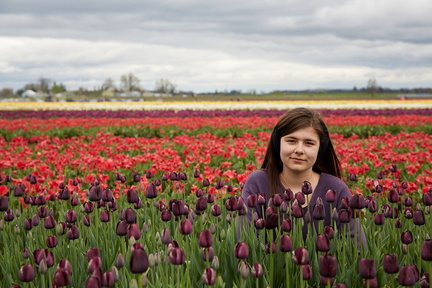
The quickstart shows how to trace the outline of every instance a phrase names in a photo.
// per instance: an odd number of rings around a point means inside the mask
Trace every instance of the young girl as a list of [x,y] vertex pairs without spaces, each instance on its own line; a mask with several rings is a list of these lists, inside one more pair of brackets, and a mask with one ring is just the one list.
[[[341,173],[340,163],[334,149],[325,123],[317,112],[304,108],[296,108],[286,113],[275,126],[270,139],[261,169],[251,173],[247,179],[243,188],[242,197],[245,203],[252,203],[248,199],[250,195],[260,194],[265,196],[266,204],[273,195],[286,193],[286,191],[292,191],[294,195],[299,193],[297,203],[303,208],[300,214],[306,215],[308,210],[311,216],[313,212],[313,208],[319,198],[319,203],[323,203],[325,213],[320,213],[324,218],[324,226],[331,225],[332,207],[341,207],[342,198],[352,196],[346,184],[340,179]],[[248,208],[248,217],[250,221],[255,211],[258,217],[262,219],[262,208],[256,204],[256,208]],[[333,191],[334,201],[331,206],[326,200],[326,194],[329,189]],[[304,225],[303,230],[304,238],[307,234],[307,225]],[[354,221],[349,220],[353,233],[354,227]],[[340,228],[341,222],[336,218],[336,225]],[[317,219],[310,217],[311,221],[316,225]]]

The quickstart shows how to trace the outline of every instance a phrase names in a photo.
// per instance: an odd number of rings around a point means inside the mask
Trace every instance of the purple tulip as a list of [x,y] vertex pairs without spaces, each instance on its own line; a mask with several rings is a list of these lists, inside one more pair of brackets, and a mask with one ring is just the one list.
[[135,189],[129,189],[127,192],[127,199],[128,203],[134,203],[138,201],[139,199],[138,195],[138,191]]
[[333,239],[334,235],[335,232],[333,227],[331,226],[325,226],[324,229],[324,234],[327,235],[327,236],[329,240]]
[[432,192],[430,191],[429,191],[423,194],[423,204],[427,206],[431,206],[432,204]]
[[67,237],[71,240],[73,240],[78,239],[80,234],[79,231],[78,227],[76,225],[72,225],[70,228],[70,229],[67,233]]
[[55,235],[51,235],[46,238],[46,243],[48,247],[49,248],[53,248],[57,246],[58,240],[57,242],[57,237]]
[[201,253],[203,261],[209,262],[213,261],[214,257],[214,251],[213,247],[202,248],[202,253]]
[[71,209],[66,212],[65,217],[66,222],[71,223],[75,223],[77,220],[77,215],[76,211]]
[[323,202],[321,198],[319,196],[316,203],[313,207],[312,215],[313,219],[318,220],[323,220],[325,217],[325,211]]
[[340,222],[343,223],[349,223],[351,220],[351,211],[348,209],[339,209],[338,212],[338,217]]
[[99,257],[94,257],[90,259],[87,268],[87,273],[91,274],[99,268],[103,267],[102,266],[102,259]]
[[108,222],[110,221],[110,217],[109,210],[101,210],[100,214],[100,218],[101,222]]
[[99,248],[91,248],[86,251],[86,257],[87,261],[89,261],[94,258],[100,258],[100,252]]
[[308,251],[304,248],[303,247],[299,247],[294,250],[292,258],[294,263],[298,265],[304,265],[309,263],[309,255]]
[[401,228],[402,226],[402,221],[399,219],[397,219],[394,224],[396,228]]
[[192,231],[193,229],[191,221],[188,219],[183,219],[179,224],[179,232],[183,235],[189,235]]
[[256,194],[252,194],[247,197],[247,205],[248,207],[253,208],[258,205],[258,195]]
[[205,269],[203,273],[201,278],[204,284],[207,285],[211,286],[215,284],[216,280],[216,271],[212,268],[205,268]]
[[70,262],[66,259],[61,259],[58,264],[58,268],[59,268],[65,269],[70,272],[71,275],[72,271],[72,266]]
[[292,245],[292,241],[289,235],[284,234],[280,236],[279,246],[279,250],[282,252],[291,252],[293,249]]
[[218,204],[214,204],[213,206],[212,204],[211,211],[211,212],[213,216],[217,216],[221,215],[222,211],[220,206]]
[[174,216],[187,215],[188,213],[188,209],[183,200],[181,199],[171,199],[168,206],[170,210],[173,214]]
[[307,181],[304,181],[301,188],[302,193],[306,195],[312,194],[312,192],[313,192],[311,183]]
[[377,225],[383,225],[385,220],[384,214],[380,213],[376,213],[375,215],[374,213],[374,223]]
[[212,246],[212,235],[210,230],[208,229],[200,232],[199,237],[199,245],[204,248]]
[[359,273],[360,277],[367,279],[371,279],[376,277],[376,269],[375,260],[371,258],[364,258],[360,259],[358,267],[359,267]]
[[30,264],[23,264],[20,269],[19,272],[19,277],[20,281],[25,282],[30,282],[34,280],[35,276],[35,272],[32,265]]
[[330,242],[328,236],[324,234],[320,234],[317,236],[316,243],[316,249],[317,251],[326,252],[330,251]]
[[91,275],[86,281],[85,288],[100,288],[102,283],[101,283],[99,278],[95,276]]
[[110,202],[114,201],[113,193],[111,189],[107,188],[105,188],[102,192],[102,200],[105,202]]
[[133,182],[137,183],[141,181],[141,175],[139,173],[135,172],[133,175]]
[[239,242],[235,245],[234,250],[234,254],[236,258],[240,259],[244,259],[248,258],[249,254],[249,249],[246,243],[247,242]]
[[8,197],[6,196],[0,196],[0,211],[6,211],[8,208]]
[[289,218],[287,218],[282,220],[281,228],[283,232],[290,232],[292,229],[292,220]]
[[72,196],[70,200],[70,202],[71,206],[75,206],[79,205],[80,201],[79,200],[76,196]]
[[133,223],[128,226],[127,233],[128,238],[129,238],[133,237],[136,241],[137,240],[141,237],[141,232],[137,224],[135,223]]
[[164,244],[169,244],[171,241],[171,237],[170,232],[168,228],[164,228],[161,235],[161,242]]
[[319,257],[319,267],[320,275],[326,278],[332,278],[336,276],[338,268],[336,258],[330,254],[326,254]]
[[417,281],[419,281],[420,277],[419,272],[417,266],[413,265],[407,265],[400,268],[400,272],[398,277],[398,281],[400,285],[405,286],[414,286]]
[[15,217],[13,211],[11,209],[7,209],[4,214],[3,220],[4,219],[6,221],[12,221]]
[[262,277],[264,273],[264,271],[262,265],[260,263],[256,262],[251,268],[251,275],[256,278]]
[[57,198],[58,196],[58,199],[63,200],[69,200],[71,195],[70,191],[68,190],[70,189],[64,188],[62,189],[58,192]]
[[88,195],[89,201],[100,201],[102,198],[102,190],[100,186],[91,186],[88,192]]
[[146,252],[144,248],[138,247],[140,248],[134,248],[131,253],[129,267],[131,272],[135,274],[147,272],[149,265],[148,257]]
[[424,225],[425,223],[425,218],[424,214],[422,210],[418,210],[414,212],[413,217],[413,221],[415,225]]
[[298,204],[294,204],[296,205],[293,205],[292,210],[292,215],[296,218],[302,218],[304,216],[304,212],[302,207]]
[[302,279],[304,280],[308,280],[312,278],[312,269],[310,264],[304,264],[306,265],[301,265],[302,275]]
[[263,229],[265,226],[265,222],[263,218],[259,218],[255,220],[254,223],[255,228],[259,230]]
[[38,268],[42,261],[43,262],[45,263],[47,267],[52,267],[54,264],[54,256],[52,252],[47,249],[35,249],[33,253],[33,258],[36,265],[36,268]]
[[30,257],[30,250],[29,252],[28,248],[24,248],[22,252],[22,256],[25,260],[26,259]]
[[185,255],[183,250],[179,248],[173,248],[170,248],[168,252],[168,257],[170,262],[175,265],[182,265],[185,261]]
[[374,199],[370,200],[367,207],[369,211],[369,212],[374,213],[378,210],[378,206],[376,201],[377,200]]
[[112,271],[108,271],[104,273],[103,276],[102,286],[105,287],[113,287],[115,283],[115,277],[113,272]]
[[349,198],[349,207],[353,209],[362,209],[366,207],[366,204],[363,195],[359,194],[355,194],[350,197],[352,198]]
[[407,244],[409,244],[413,242],[413,238],[412,233],[410,230],[407,230],[401,233],[401,239],[402,243]]
[[325,198],[326,202],[331,203],[335,202],[336,200],[336,192],[337,191],[331,189],[327,190],[327,191],[325,195]]
[[53,216],[50,215],[44,218],[44,225],[45,229],[53,229],[55,226],[56,225],[55,220]]
[[28,218],[24,219],[24,221],[23,226],[25,230],[31,230],[33,226],[32,225],[32,220],[31,218]]
[[271,253],[273,254],[277,252],[277,247],[275,242],[273,241],[271,241],[265,244],[265,249],[267,254],[271,254]]
[[413,201],[411,197],[405,197],[403,201],[403,205],[407,207],[409,207],[413,205]]
[[376,288],[378,288],[378,282],[377,278],[372,278],[370,279],[363,279],[363,287]]
[[397,273],[399,270],[399,265],[396,254],[385,254],[383,258],[383,267],[385,272],[390,274]]
[[305,194],[301,193],[303,192],[299,192],[297,193],[296,193],[294,197],[297,202],[300,206],[304,204],[305,204],[306,201]]
[[156,185],[154,183],[150,183],[146,188],[145,195],[147,198],[153,199],[151,198],[156,198],[157,196],[157,192]]
[[203,196],[198,198],[195,205],[195,209],[198,211],[205,211],[207,207],[208,199],[207,197]]
[[432,240],[430,239],[428,239],[424,241],[421,248],[421,258],[426,261],[432,261]]
[[118,268],[120,268],[124,266],[125,264],[125,262],[123,254],[119,253],[116,258],[116,262],[115,266]]
[[279,222],[279,218],[277,213],[271,213],[271,214],[266,216],[265,223],[265,228],[271,230],[269,229],[274,229],[278,226]]
[[390,203],[395,203],[399,202],[400,198],[399,200],[399,195],[397,191],[393,189],[389,190],[387,194],[387,198]]

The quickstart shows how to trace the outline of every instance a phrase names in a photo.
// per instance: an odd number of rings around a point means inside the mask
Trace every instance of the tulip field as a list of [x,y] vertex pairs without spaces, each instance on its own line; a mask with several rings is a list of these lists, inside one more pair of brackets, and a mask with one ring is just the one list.
[[[250,106],[246,103],[201,105],[155,104],[149,108],[145,104],[97,103],[67,104],[51,103],[14,103],[0,108],[0,287],[346,287],[430,287],[432,266],[432,100],[384,102],[264,103]],[[273,196],[267,208],[261,195],[245,199],[241,197],[242,188],[249,174],[260,167],[272,129],[281,115],[291,108],[302,105],[316,109],[327,123],[334,146],[342,164],[343,178],[353,194],[331,213],[332,221],[348,222],[356,217],[367,241],[361,246],[361,235],[347,236],[349,227],[323,226],[320,207],[311,207],[303,216],[292,213],[297,200],[289,191]],[[264,218],[246,219],[247,210],[262,203]],[[311,218],[318,219],[318,229],[310,229],[306,239],[302,235],[302,225],[311,225]],[[333,202],[330,190],[323,201]]]

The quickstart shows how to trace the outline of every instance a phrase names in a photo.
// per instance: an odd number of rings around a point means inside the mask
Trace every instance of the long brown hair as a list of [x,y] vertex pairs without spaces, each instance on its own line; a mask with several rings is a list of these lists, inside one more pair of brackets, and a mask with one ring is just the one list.
[[305,108],[295,108],[282,116],[274,127],[261,168],[269,173],[270,195],[274,195],[278,191],[277,180],[283,169],[283,165],[280,156],[280,141],[281,137],[292,133],[300,129],[311,127],[316,131],[320,139],[320,146],[317,159],[312,168],[316,173],[326,173],[341,178],[341,169],[339,160],[336,154],[330,138],[328,130],[320,115],[315,111]]

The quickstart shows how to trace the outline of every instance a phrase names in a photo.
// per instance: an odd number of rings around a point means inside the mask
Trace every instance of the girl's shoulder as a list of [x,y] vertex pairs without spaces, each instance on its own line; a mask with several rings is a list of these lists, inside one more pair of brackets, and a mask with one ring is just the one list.
[[267,181],[268,179],[268,173],[265,171],[261,169],[260,169],[253,171],[247,178],[246,182],[258,182]]
[[323,185],[329,188],[330,189],[340,190],[341,188],[344,189],[348,189],[348,188],[345,182],[341,179],[333,175],[325,173],[321,173],[319,184]]

